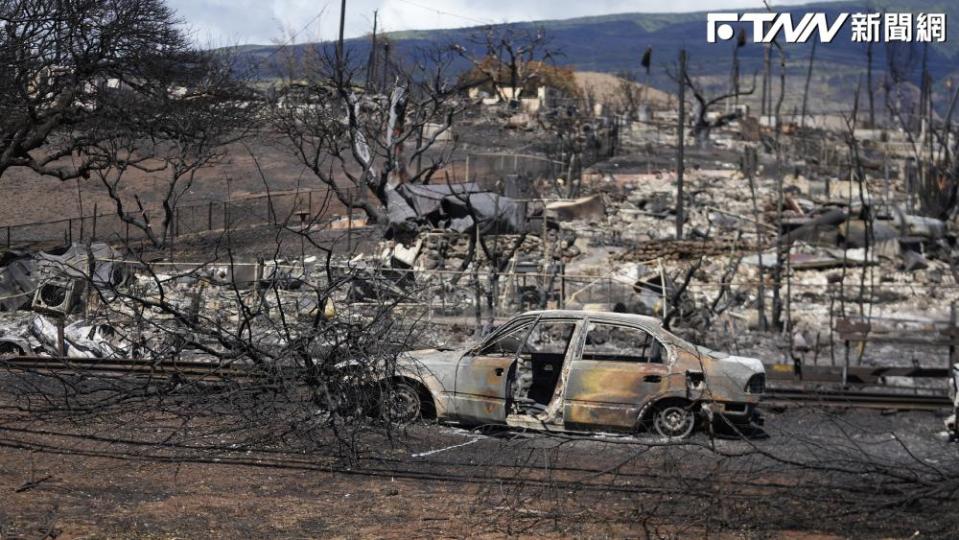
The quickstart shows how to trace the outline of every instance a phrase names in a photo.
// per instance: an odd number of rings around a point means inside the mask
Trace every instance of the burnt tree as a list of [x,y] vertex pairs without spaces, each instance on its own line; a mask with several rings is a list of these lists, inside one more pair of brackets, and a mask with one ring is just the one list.
[[0,5],[0,71],[0,175],[12,167],[27,167],[40,174],[66,179],[85,175],[93,165],[83,159],[82,151],[97,139],[89,130],[102,121],[102,102],[120,86],[132,93],[148,93],[157,74],[165,74],[179,65],[179,58],[193,49],[188,38],[181,30],[174,14],[161,0],[1,0]]
[[422,50],[411,66],[384,63],[380,69],[394,77],[379,93],[369,93],[357,81],[357,75],[366,68],[351,63],[345,51],[342,59],[333,58],[322,44],[311,48],[302,58],[289,60],[287,77],[272,90],[273,97],[269,103],[269,123],[278,135],[277,144],[286,149],[323,184],[331,189],[342,205],[363,210],[371,222],[385,222],[391,191],[401,183],[429,183],[435,174],[450,164],[454,147],[451,143],[454,120],[467,106],[458,97],[462,88],[445,74],[458,55],[449,48]]
[[711,98],[706,96],[705,91],[690,78],[688,72],[684,74],[687,86],[692,92],[697,105],[695,111],[695,120],[693,124],[693,136],[699,146],[708,144],[712,131],[727,125],[741,117],[741,112],[737,110],[716,115],[711,115],[711,109],[717,105],[731,99],[753,94],[755,90],[755,75],[751,88],[744,90],[737,88],[732,91]]

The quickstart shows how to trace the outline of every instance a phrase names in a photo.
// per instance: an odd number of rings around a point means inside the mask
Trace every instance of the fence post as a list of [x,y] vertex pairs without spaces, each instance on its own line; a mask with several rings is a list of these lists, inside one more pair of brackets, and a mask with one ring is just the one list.
[[607,310],[612,311],[614,310],[609,306],[612,306],[612,280],[610,274],[607,277]]
[[951,374],[952,367],[956,362],[956,344],[958,336],[956,332],[957,324],[957,310],[956,303],[952,303],[950,307],[950,319],[949,330],[950,340],[948,362],[947,369]]
[[94,206],[92,222],[91,242],[96,240],[97,220],[97,204],[95,201]]
[[6,246],[8,250],[12,247],[11,241],[11,227],[7,225],[6,230]]
[[834,315],[835,297],[836,299],[835,291],[836,287],[834,283],[830,283],[827,285],[827,289],[830,299],[829,311],[830,351],[830,365],[834,367],[836,366],[835,350],[835,328]]
[[208,231],[212,231],[213,229],[213,203],[211,200],[208,205]]
[[[68,220],[68,244],[72,245],[73,241],[73,236],[72,227],[73,219],[71,218],[69,219]],[[82,225],[82,220],[81,223]]]
[[65,334],[64,336],[65,324],[64,317],[59,316],[56,317],[57,337],[57,350],[59,358],[65,358],[66,354],[65,353]]
[[353,199],[354,191],[350,188],[348,192],[349,194],[349,205],[347,209],[348,215],[348,230],[347,241],[348,239],[347,254],[352,253],[352,239],[353,217]]
[[125,243],[128,247],[129,246],[130,240],[130,225],[129,221],[125,221]]
[[308,191],[308,218],[311,222],[313,217],[312,210],[312,195],[313,191],[312,189]]
[[224,227],[224,231],[228,230],[230,221],[228,201],[224,201],[223,204]]
[[560,265],[561,276],[560,293],[560,297],[559,304],[560,309],[565,309],[566,287],[566,283],[565,262],[561,262]]

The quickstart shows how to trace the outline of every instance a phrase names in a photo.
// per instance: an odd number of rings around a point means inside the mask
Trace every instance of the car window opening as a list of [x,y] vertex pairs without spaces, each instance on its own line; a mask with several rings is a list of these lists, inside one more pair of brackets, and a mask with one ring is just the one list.
[[520,349],[533,321],[519,325],[514,329],[503,334],[497,337],[491,342],[487,344],[480,350],[479,355],[484,356],[515,356]]
[[647,332],[638,328],[601,323],[592,323],[589,327],[582,356],[582,360],[625,362],[654,363],[660,364],[664,362],[664,349],[661,343]]
[[569,348],[576,325],[575,321],[540,320],[531,331],[518,356],[511,395],[513,399],[514,412],[522,414],[534,414],[544,411],[552,399],[561,374],[564,360]]

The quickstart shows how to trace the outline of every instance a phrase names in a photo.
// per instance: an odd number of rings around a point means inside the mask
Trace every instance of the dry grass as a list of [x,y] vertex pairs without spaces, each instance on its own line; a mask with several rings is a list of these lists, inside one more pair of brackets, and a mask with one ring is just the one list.
[[[583,90],[590,88],[599,102],[615,100],[624,79],[611,74],[596,72],[575,72],[576,84]],[[654,107],[665,107],[671,102],[676,101],[670,94],[638,83],[633,83],[636,87],[641,89],[646,97]]]

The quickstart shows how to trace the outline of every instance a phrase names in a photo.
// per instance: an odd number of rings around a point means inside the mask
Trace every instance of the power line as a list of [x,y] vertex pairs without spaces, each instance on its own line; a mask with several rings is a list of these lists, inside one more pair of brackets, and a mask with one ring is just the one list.
[[288,37],[287,39],[278,46],[274,47],[272,51],[263,59],[248,67],[248,73],[252,72],[273,59],[278,54],[289,46],[295,43],[297,37],[304,32],[320,18],[325,13],[325,8],[321,10],[313,17],[301,28]]
[[319,12],[312,18],[301,28],[290,36],[282,43],[277,47],[274,50],[266,59],[270,59],[282,50],[295,42],[296,38],[305,31],[325,13],[325,8]]
[[401,2],[442,15],[449,16],[485,25],[488,24],[495,24],[495,21],[488,19],[479,19],[454,13],[441,10],[414,2],[410,0],[400,0]]

